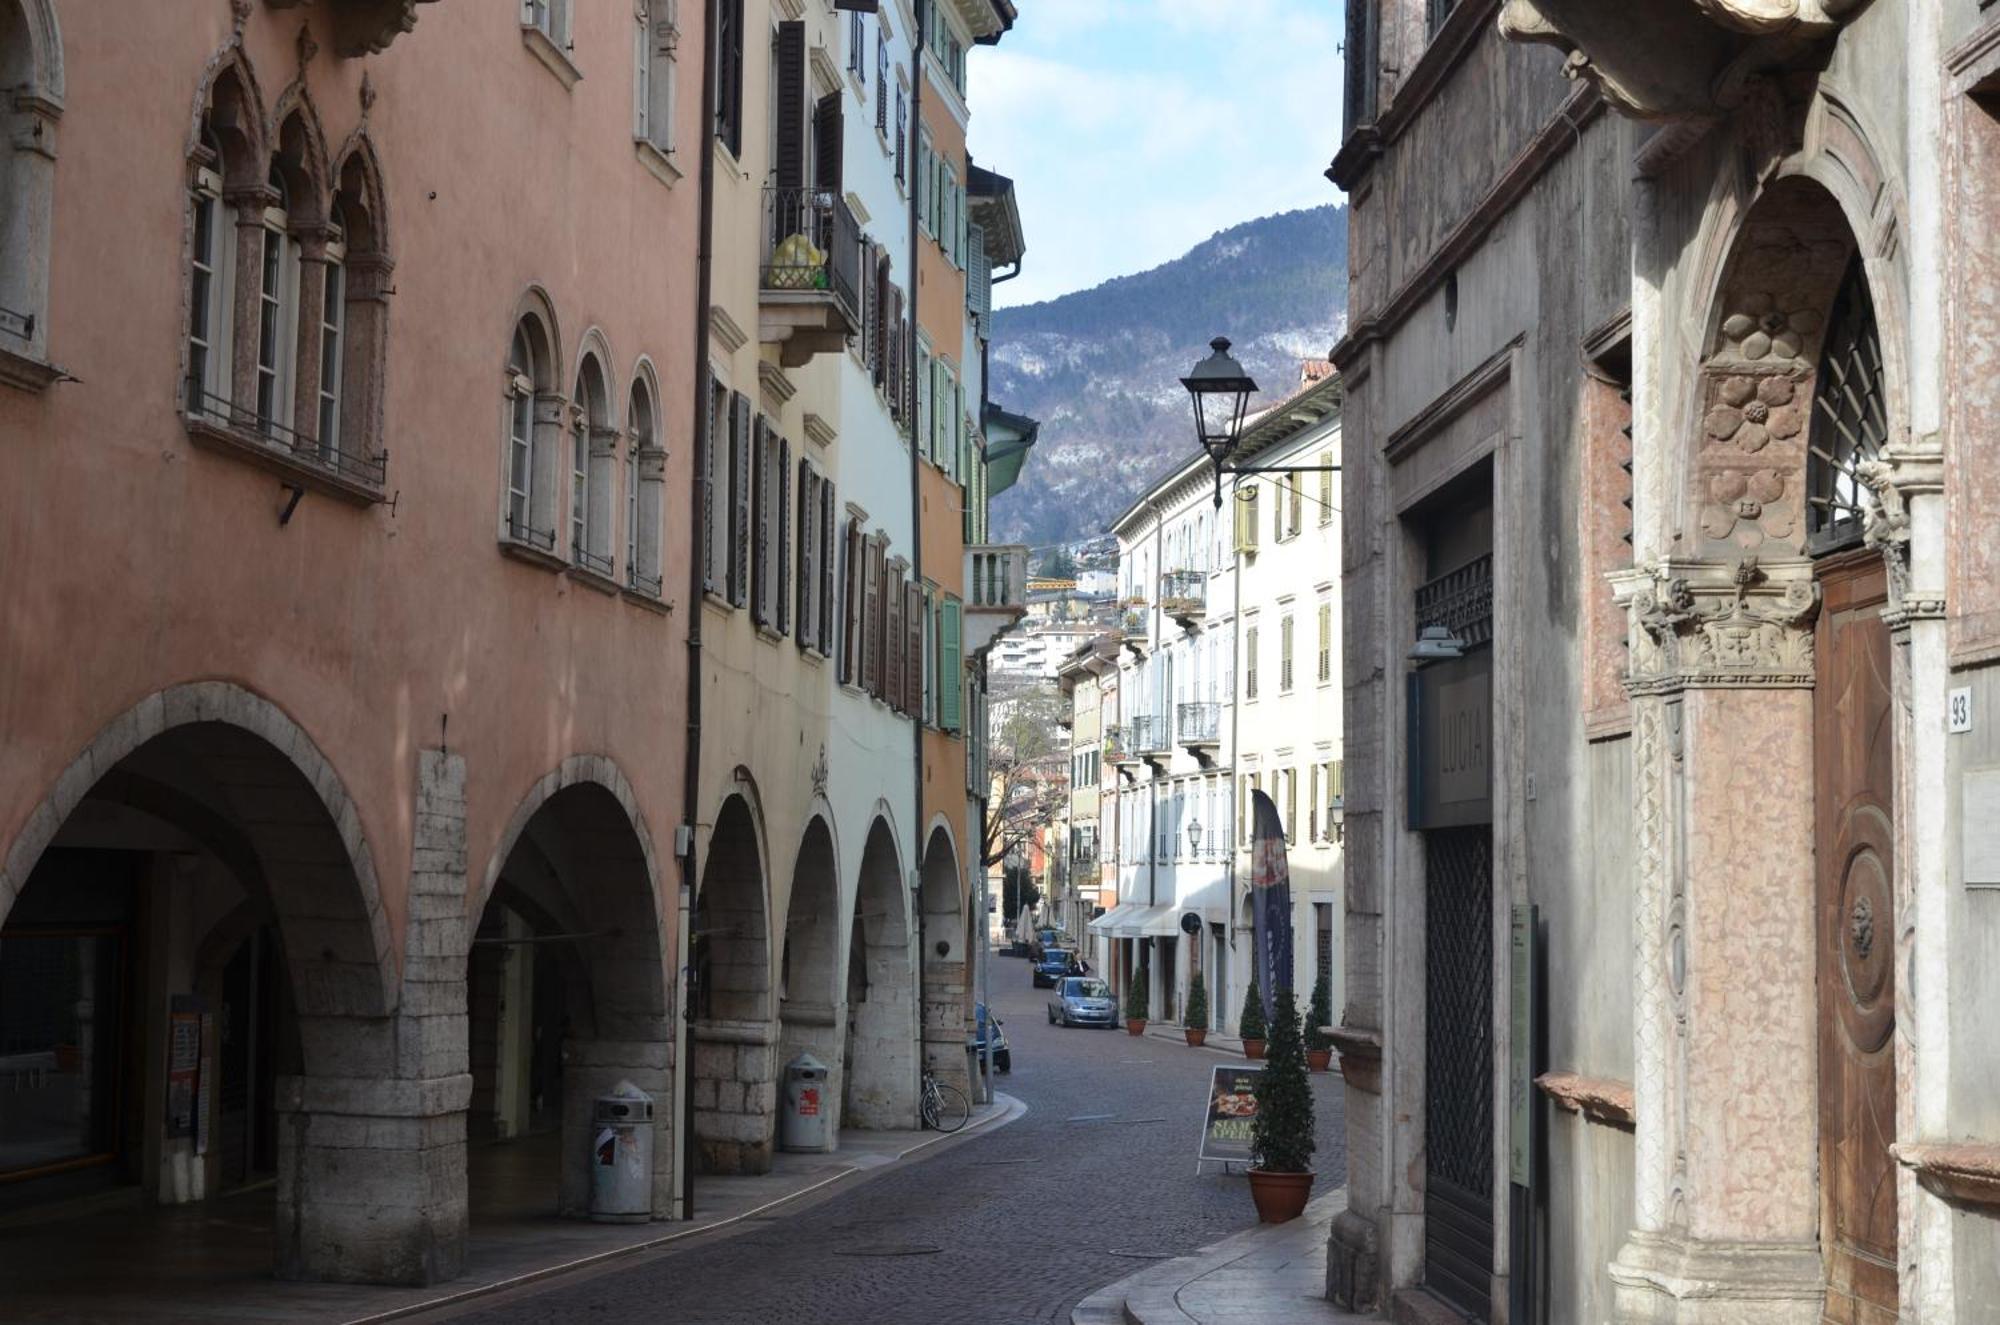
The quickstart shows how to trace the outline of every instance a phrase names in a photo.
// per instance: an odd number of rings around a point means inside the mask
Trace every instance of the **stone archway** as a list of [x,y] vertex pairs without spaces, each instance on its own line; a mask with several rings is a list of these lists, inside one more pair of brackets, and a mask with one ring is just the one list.
[[835,841],[825,819],[817,814],[808,823],[794,866],[779,964],[779,1049],[776,1060],[780,1069],[801,1054],[811,1054],[832,1073],[823,1107],[830,1113],[826,1148],[834,1149],[840,1118],[843,1033],[847,1011],[840,981],[840,889]]
[[847,1126],[865,1129],[898,1129],[916,1125],[918,1012],[911,958],[908,896],[894,832],[885,818],[874,819],[861,859],[847,958],[848,1058],[844,1093],[844,1119]]
[[[280,1277],[422,1284],[456,1275],[463,1256],[464,1189],[452,1132],[463,1103],[461,1078],[399,1054],[398,975],[370,852],[344,783],[307,734],[269,700],[225,682],[202,682],[160,691],[112,722],[61,776],[10,847],[0,878],[0,923],[19,930],[0,942],[0,966],[19,971],[35,942],[60,945],[43,956],[76,978],[145,956],[132,975],[159,982],[184,969],[188,987],[202,979],[204,957],[253,926],[270,925],[282,954],[271,969],[286,983],[287,1059],[263,1106],[278,1174],[274,1264]],[[148,1189],[168,1200],[195,1198],[211,1190],[212,1168],[193,1156],[193,1118],[211,1082],[153,1078],[167,1062],[166,1024],[139,1026],[144,1042],[138,1083],[91,1079],[90,1044],[109,1043],[110,1029],[92,1016],[88,1043],[80,1042],[75,1014],[58,1012],[48,1026],[56,1078],[68,1077],[78,1110],[109,1107],[127,1087],[186,1094],[165,1123],[147,1117],[134,1164]],[[204,1073],[219,1065],[200,1017],[225,1011],[190,1002],[180,1028]],[[143,891],[147,905],[176,923],[134,928],[117,898]],[[114,945],[92,952],[54,934],[64,928],[112,936]],[[96,909],[84,926],[71,914],[79,904]],[[154,996],[165,1006],[174,987],[162,983]]]
[[466,1062],[473,1080],[467,1132],[485,1138],[512,1138],[549,1130],[560,1138],[550,1196],[558,1214],[578,1217],[588,1210],[594,1101],[629,1082],[654,1100],[653,1213],[662,1218],[671,1210],[675,1189],[674,1029],[669,1010],[669,953],[653,850],[629,786],[608,760],[578,757],[541,781],[513,816],[488,876],[466,952]]
[[[1629,685],[1634,695],[1636,1232],[1611,1269],[1621,1314],[1668,1317],[1693,1279],[1710,1297],[1779,1321],[1849,1320],[1838,1299],[1895,1309],[1896,1211],[1893,961],[1899,848],[1891,821],[1897,734],[1890,673],[1908,675],[1893,635],[1907,578],[1895,449],[1901,435],[1896,344],[1887,330],[1856,359],[1854,315],[1898,302],[1878,280],[1891,265],[1856,234],[1855,211],[1816,178],[1793,174],[1771,181],[1742,213],[1723,259],[1699,360],[1683,378],[1691,388],[1692,435],[1640,462],[1675,535],[1647,540],[1656,559],[1615,578],[1634,625]],[[1864,1122],[1844,1114],[1857,1083],[1840,1079],[1845,989],[1868,1006],[1869,1043],[1845,1060],[1871,1081]],[[1866,442],[1836,416],[1865,396]],[[1851,862],[1866,856],[1866,900],[1853,900]],[[1864,844],[1853,832],[1857,806],[1871,825]]]
[[715,821],[693,914],[692,958],[696,979],[690,1087],[693,1093],[695,1151],[700,1171],[722,1174],[766,1173],[771,1166],[776,1105],[776,1038],[764,854],[759,823],[747,793],[735,792],[726,799]]
[[956,848],[948,828],[940,822],[929,835],[920,870],[922,965],[922,1034],[924,1067],[945,1082],[969,1092],[970,1085],[966,1046],[970,1013],[969,950],[966,937],[964,889]]

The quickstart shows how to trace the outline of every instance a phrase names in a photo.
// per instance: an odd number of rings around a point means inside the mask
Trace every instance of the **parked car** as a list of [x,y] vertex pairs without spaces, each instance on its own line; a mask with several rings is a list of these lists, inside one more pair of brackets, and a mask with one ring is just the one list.
[[[1011,1073],[1011,1052],[1004,1033],[1004,1023],[996,1015],[990,1019],[993,1033],[992,1058],[994,1069],[1001,1073]],[[989,1022],[988,1009],[984,1003],[976,1003],[976,1032],[972,1040],[973,1047],[984,1059]]]
[[1048,948],[1059,945],[1061,941],[1059,931],[1054,928],[1045,927],[1036,930],[1029,941],[1027,954],[1031,961],[1041,962]]
[[1055,983],[1065,977],[1082,974],[1082,969],[1074,952],[1065,948],[1048,947],[1032,968],[1032,987],[1041,988],[1053,987]]
[[1090,977],[1069,976],[1056,981],[1046,1009],[1050,1023],[1065,1026],[1090,1026],[1113,1027],[1117,1021],[1117,1001],[1110,986],[1103,980]]

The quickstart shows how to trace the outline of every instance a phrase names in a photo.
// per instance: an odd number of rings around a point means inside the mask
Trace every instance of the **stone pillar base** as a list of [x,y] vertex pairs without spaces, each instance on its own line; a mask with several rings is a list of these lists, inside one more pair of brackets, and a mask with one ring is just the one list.
[[1329,1230],[1326,1279],[1326,1298],[1337,1306],[1347,1311],[1372,1312],[1380,1307],[1379,1234],[1374,1221],[1351,1209],[1344,1209],[1337,1214]]
[[466,1240],[465,1112],[471,1092],[471,1076],[464,1074],[419,1081],[305,1077],[282,1078],[278,1088],[279,1140],[275,1274],[281,1279],[422,1286],[454,1278],[462,1271]]
[[1816,1244],[1700,1241],[1681,1235],[1634,1232],[1608,1269],[1614,1284],[1614,1308],[1617,1325],[1819,1325],[1824,1299],[1824,1267]]

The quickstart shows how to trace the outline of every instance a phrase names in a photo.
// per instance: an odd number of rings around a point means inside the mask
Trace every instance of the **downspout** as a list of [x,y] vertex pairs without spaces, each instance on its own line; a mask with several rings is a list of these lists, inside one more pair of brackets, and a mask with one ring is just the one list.
[[[684,774],[683,820],[687,828],[686,851],[680,856],[681,874],[678,932],[682,962],[682,1016],[676,1032],[675,1081],[680,1117],[676,1150],[680,1192],[675,1218],[694,1218],[691,1152],[694,1112],[689,1080],[690,1032],[694,1015],[691,906],[697,884],[695,834],[700,814],[699,778],[702,728],[703,603],[702,552],[691,545],[689,558],[687,728]],[[693,381],[699,393],[707,379],[713,253],[715,88],[717,59],[715,33],[705,26],[702,87],[701,150]],[[705,458],[712,443],[709,431],[711,399],[695,401],[695,512],[709,510]],[[708,538],[705,526],[698,536]]]
[[[907,157],[910,166],[908,218],[911,335],[902,355],[912,377],[905,403],[912,411],[909,453],[912,530],[911,576],[920,586],[923,581],[923,530],[918,422],[914,417],[916,336],[921,328],[919,190],[922,96],[925,79],[923,60],[929,4],[924,0],[916,0],[912,37],[911,108]],[[924,723],[921,714],[913,723],[913,827],[915,842],[911,858],[918,876],[914,892],[918,949],[914,973],[919,1017],[917,1062],[919,1097],[922,1073],[928,1070],[924,1052],[924,967],[928,953],[923,890],[924,802]],[[964,634],[961,606],[961,658]],[[937,647],[942,661],[941,631]],[[961,732],[965,715],[961,713]]]
[[[1238,913],[1235,893],[1238,814],[1247,811],[1248,807],[1237,807],[1234,802],[1241,778],[1235,764],[1239,749],[1240,705],[1237,698],[1238,692],[1243,605],[1241,599],[1241,578],[1244,556],[1237,544],[1234,527],[1239,508],[1237,502],[1242,479],[1239,475],[1231,481],[1230,544],[1232,552],[1232,612],[1230,680],[1231,736],[1228,764],[1231,783],[1230,793],[1226,800],[1233,812],[1228,829],[1230,838],[1226,869],[1226,910],[1225,929],[1229,951],[1233,958],[1236,946],[1235,918]],[[1218,1005],[1218,1013],[1225,1020],[1219,1025],[1226,1026],[1226,1009]]]

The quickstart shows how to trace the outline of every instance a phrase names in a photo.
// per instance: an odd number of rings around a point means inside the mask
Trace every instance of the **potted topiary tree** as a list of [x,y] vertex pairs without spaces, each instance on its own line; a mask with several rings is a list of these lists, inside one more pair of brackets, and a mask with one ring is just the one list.
[[1254,1089],[1256,1108],[1251,1121],[1251,1167],[1248,1178],[1261,1222],[1280,1223],[1297,1217],[1305,1207],[1315,1178],[1310,1162],[1315,1149],[1313,1096],[1304,1056],[1305,1050],[1296,1002],[1290,990],[1278,990],[1265,1067],[1258,1074]]
[[1316,981],[1310,998],[1304,1034],[1307,1061],[1311,1072],[1326,1072],[1329,1068],[1333,1043],[1325,1029],[1331,1022],[1329,982],[1323,974]]
[[1149,1014],[1148,997],[1149,973],[1147,966],[1141,965],[1134,968],[1129,978],[1125,1001],[1126,1027],[1129,1035],[1136,1036],[1143,1034]]
[[1197,969],[1191,976],[1184,1016],[1184,1034],[1189,1047],[1201,1047],[1205,1042],[1209,1013],[1208,1000],[1202,975]]
[[1242,1040],[1245,1057],[1254,1060],[1265,1056],[1267,1028],[1263,1011],[1260,991],[1254,975],[1248,987],[1239,1021],[1239,1034]]

